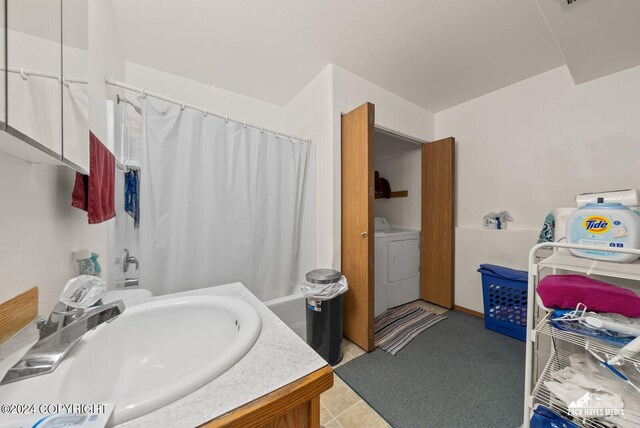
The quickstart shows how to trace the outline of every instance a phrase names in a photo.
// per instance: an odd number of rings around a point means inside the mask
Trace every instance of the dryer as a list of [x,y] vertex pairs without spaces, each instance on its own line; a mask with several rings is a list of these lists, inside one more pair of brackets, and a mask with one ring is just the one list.
[[386,310],[420,298],[420,230],[392,228],[385,217],[375,217],[375,240],[374,313],[376,317]]
[[377,317],[386,311],[388,307],[387,294],[387,283],[386,278],[388,277],[387,268],[388,260],[387,237],[386,232],[391,229],[385,217],[375,217],[375,233],[374,256],[374,316]]

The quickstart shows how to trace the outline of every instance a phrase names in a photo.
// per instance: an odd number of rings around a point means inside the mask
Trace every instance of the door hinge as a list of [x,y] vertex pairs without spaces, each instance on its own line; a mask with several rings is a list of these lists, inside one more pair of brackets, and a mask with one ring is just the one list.
[[369,114],[369,122],[370,124],[374,124],[374,115],[373,111],[370,111]]

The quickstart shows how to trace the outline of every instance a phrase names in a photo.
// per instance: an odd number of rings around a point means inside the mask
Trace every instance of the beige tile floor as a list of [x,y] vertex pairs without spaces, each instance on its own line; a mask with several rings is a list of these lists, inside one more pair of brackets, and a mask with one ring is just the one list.
[[[321,401],[320,424],[326,428],[346,428],[367,427],[376,428],[391,427],[388,423],[342,380],[334,373],[334,386],[321,395]],[[334,369],[366,353],[365,351],[352,342],[345,338],[342,343],[343,359]],[[419,300],[412,303],[415,305],[439,314],[446,313],[447,309]]]

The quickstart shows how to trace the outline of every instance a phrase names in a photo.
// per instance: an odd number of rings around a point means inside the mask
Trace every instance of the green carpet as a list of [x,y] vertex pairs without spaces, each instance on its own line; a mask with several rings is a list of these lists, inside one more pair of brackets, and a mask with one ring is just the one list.
[[425,428],[429,427],[448,428],[482,427],[511,428],[518,427],[522,424],[525,363],[525,343],[485,329],[482,319],[457,311],[450,311],[445,314],[448,318],[423,332],[395,356],[389,354],[379,349],[355,359],[336,369],[336,373],[372,407],[395,428]]

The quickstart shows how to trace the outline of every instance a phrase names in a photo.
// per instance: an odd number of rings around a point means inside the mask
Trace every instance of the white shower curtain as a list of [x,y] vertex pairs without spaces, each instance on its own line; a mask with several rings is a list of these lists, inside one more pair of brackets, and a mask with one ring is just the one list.
[[309,143],[303,143],[265,133],[210,115],[206,117],[196,111],[175,106],[159,113],[146,98],[140,97],[143,114],[143,144],[141,184],[141,285],[158,295],[233,282],[243,282],[261,301],[290,294],[294,288],[292,277],[300,238],[303,201],[309,157]]

